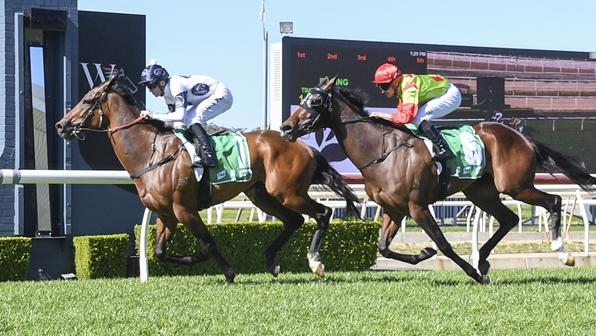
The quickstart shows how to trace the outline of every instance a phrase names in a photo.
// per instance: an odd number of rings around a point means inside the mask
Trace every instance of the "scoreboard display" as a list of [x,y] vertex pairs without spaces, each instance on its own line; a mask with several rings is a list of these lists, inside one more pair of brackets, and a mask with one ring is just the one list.
[[427,52],[404,44],[376,42],[316,39],[284,37],[282,41],[282,59],[283,77],[282,120],[286,119],[292,110],[293,105],[297,106],[309,89],[317,85],[322,78],[338,75],[336,85],[343,87],[357,88],[367,93],[367,106],[395,108],[397,100],[385,98],[372,82],[374,73],[378,66],[387,62],[397,64],[404,73],[414,73],[423,74],[427,72]]

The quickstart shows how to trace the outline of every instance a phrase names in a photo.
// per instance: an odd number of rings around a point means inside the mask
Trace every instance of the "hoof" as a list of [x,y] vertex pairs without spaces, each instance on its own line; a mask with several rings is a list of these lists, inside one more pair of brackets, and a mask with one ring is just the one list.
[[574,256],[567,252],[564,252],[559,254],[559,258],[564,265],[572,267],[575,266],[575,260]]
[[320,277],[324,277],[325,269],[324,264],[319,261],[319,254],[317,253],[313,253],[315,254],[307,253],[307,258],[309,262],[309,266],[311,269],[313,273]]
[[230,285],[234,284],[235,274],[233,273],[231,274],[227,274],[226,277],[226,281],[228,285]]
[[486,260],[483,261],[479,263],[481,264],[478,265],[478,269],[481,275],[484,276],[489,272],[490,267],[490,263]]
[[275,277],[277,277],[281,271],[281,268],[279,264],[275,263],[275,264],[269,266],[268,268],[270,273]]
[[313,273],[320,277],[324,277],[325,273],[325,268],[324,264],[319,262],[316,268],[313,269]]
[[421,260],[424,260],[429,258],[437,254],[437,252],[435,249],[428,247],[427,247],[420,251]]
[[486,275],[482,275],[482,279],[481,277],[482,282],[480,283],[487,285],[493,284],[492,283],[490,276]]

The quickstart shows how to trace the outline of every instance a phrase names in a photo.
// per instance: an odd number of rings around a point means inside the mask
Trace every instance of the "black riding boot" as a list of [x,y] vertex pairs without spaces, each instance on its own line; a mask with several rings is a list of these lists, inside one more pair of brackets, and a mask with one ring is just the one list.
[[419,128],[433,143],[435,147],[436,151],[435,160],[440,161],[444,161],[455,157],[454,154],[448,146],[445,140],[441,135],[439,131],[428,121],[424,121],[420,123]]
[[217,164],[217,158],[214,150],[211,144],[209,137],[204,129],[200,123],[196,123],[191,125],[189,129],[195,140],[195,146],[201,158],[202,162],[205,167],[215,167]]

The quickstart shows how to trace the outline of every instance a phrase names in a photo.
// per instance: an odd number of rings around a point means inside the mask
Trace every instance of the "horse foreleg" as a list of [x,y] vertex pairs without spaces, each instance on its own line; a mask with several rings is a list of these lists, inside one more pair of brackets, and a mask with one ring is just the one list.
[[502,203],[499,192],[496,188],[492,179],[489,175],[485,175],[482,179],[469,186],[464,192],[468,199],[481,209],[494,217],[499,223],[499,227],[496,231],[480,249],[479,252],[478,269],[483,276],[486,277],[490,268],[490,264],[487,259],[492,251],[511,229],[515,227],[519,219],[517,215]]
[[383,223],[381,229],[378,245],[379,252],[383,257],[397,260],[414,265],[435,255],[437,252],[434,248],[427,247],[420,251],[420,253],[416,255],[402,254],[390,250],[390,245],[396,234],[399,230],[400,224],[405,215],[393,213],[391,214],[385,213],[383,216]]
[[244,192],[254,205],[268,214],[274,216],[283,222],[283,229],[265,251],[266,267],[273,276],[277,276],[280,272],[281,268],[276,258],[277,254],[282,247],[291,237],[304,222],[304,218],[299,214],[286,207],[277,199],[268,193],[262,184],[257,184],[252,188]]
[[428,208],[428,205],[422,206],[412,203],[410,203],[410,215],[416,222],[429,236],[434,241],[441,252],[453,261],[465,271],[465,273],[479,283],[489,283],[490,280],[481,276],[477,270],[470,264],[458,255],[455,252],[452,247],[446,239],[433,217]]
[[192,265],[198,262],[209,259],[209,256],[200,252],[195,256],[171,256],[167,254],[167,248],[176,230],[176,221],[171,219],[167,220],[162,219],[162,217],[158,217],[156,221],[156,233],[155,254],[156,258],[162,262],[172,263],[186,265]]
[[226,278],[227,283],[230,284],[234,283],[235,273],[232,268],[219,251],[213,238],[204,223],[198,215],[198,212],[191,210],[187,210],[187,208],[177,204],[174,209],[177,219],[183,223],[195,237],[199,243],[199,247],[204,255],[209,255],[214,259],[216,263],[222,270]]

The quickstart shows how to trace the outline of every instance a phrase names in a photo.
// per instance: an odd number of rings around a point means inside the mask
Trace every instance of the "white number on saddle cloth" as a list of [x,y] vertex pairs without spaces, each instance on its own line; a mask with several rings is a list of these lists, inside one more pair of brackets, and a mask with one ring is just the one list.
[[468,165],[481,165],[483,161],[483,149],[475,140],[474,136],[468,133],[462,132],[459,136],[464,154],[464,159]]

